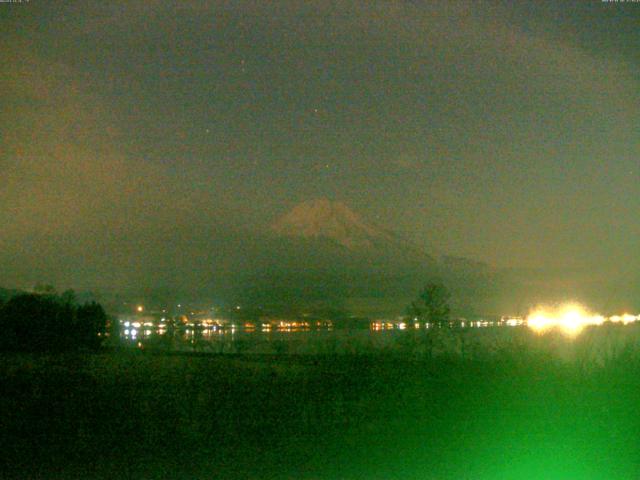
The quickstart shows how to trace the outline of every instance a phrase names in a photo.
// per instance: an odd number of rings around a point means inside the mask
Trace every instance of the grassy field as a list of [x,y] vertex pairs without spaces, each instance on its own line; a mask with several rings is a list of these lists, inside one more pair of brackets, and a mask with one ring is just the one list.
[[0,478],[85,479],[211,479],[615,479],[638,478],[640,463],[640,356],[629,348],[596,364],[565,360],[521,345],[486,357],[407,358],[400,353],[315,356],[167,355],[130,351],[56,356],[4,355],[0,364]]

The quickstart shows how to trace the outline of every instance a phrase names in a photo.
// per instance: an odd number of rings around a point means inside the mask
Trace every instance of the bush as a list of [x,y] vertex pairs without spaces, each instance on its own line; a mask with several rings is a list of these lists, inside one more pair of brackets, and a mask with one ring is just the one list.
[[65,298],[53,295],[21,294],[10,299],[0,310],[0,351],[24,351],[33,352],[66,351],[81,349],[97,349],[100,345],[106,329],[106,315],[101,305],[92,303],[79,306]]

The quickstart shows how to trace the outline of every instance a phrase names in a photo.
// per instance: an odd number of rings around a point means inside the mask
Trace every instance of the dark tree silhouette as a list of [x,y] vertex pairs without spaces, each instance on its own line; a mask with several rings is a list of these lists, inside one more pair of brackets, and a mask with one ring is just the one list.
[[102,306],[95,302],[90,302],[77,308],[76,317],[76,340],[78,344],[94,350],[99,348],[102,342],[103,337],[106,331],[107,323],[107,316]]
[[101,306],[95,303],[79,306],[74,303],[72,296],[66,295],[62,298],[54,295],[20,294],[10,299],[0,310],[0,350],[41,352],[50,351],[65,351],[81,349],[95,349],[99,347],[106,329],[106,315]]
[[75,305],[77,302],[77,298],[75,293],[74,290],[70,289],[65,291],[60,295],[60,300],[61,302],[66,304]]
[[410,304],[407,310],[407,316],[427,322],[432,325],[441,326],[448,324],[449,321],[450,309],[449,303],[451,296],[448,290],[443,284],[434,282],[426,285],[420,293],[418,299]]
[[35,293],[52,295],[56,293],[55,287],[49,284],[46,284],[38,283],[34,286],[33,290]]

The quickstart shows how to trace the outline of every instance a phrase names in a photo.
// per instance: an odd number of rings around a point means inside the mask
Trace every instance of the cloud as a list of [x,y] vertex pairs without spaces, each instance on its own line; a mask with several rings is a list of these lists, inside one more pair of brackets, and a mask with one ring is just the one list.
[[[52,20],[43,28],[37,15],[0,43],[0,93],[2,129],[0,143],[0,249],[6,259],[20,249],[22,259],[39,246],[58,257],[63,249],[82,255],[112,257],[117,264],[164,269],[179,244],[202,260],[212,244],[206,242],[234,223],[247,223],[246,212],[254,218],[268,217],[278,200],[336,189],[360,193],[372,209],[404,218],[403,208],[425,203],[420,236],[443,235],[437,242],[490,261],[516,262],[531,256],[563,258],[582,248],[583,257],[597,250],[583,241],[577,247],[571,234],[576,225],[611,225],[611,217],[636,234],[631,219],[638,199],[625,156],[636,154],[632,125],[638,124],[638,66],[619,55],[603,56],[585,48],[575,36],[562,34],[563,25],[518,22],[508,5],[471,2],[356,1],[352,2],[234,1],[222,2],[100,2],[72,4],[46,12]],[[306,164],[335,165],[345,182],[326,185]],[[312,126],[300,114],[326,98],[328,106]],[[195,225],[206,225],[212,231],[199,231],[192,251],[188,240]],[[190,124],[205,125],[218,135],[194,134]],[[242,79],[241,58],[254,55],[246,60],[253,79]],[[629,242],[618,242],[617,257],[622,257]],[[581,215],[573,222],[565,221],[575,209]],[[416,226],[399,222],[398,229],[413,230]],[[607,208],[586,208],[596,201]],[[244,211],[230,210],[232,204],[243,206]],[[148,251],[146,260],[135,252]],[[171,135],[181,129],[180,141]],[[259,169],[248,158],[259,160]]]
[[400,155],[392,160],[392,164],[404,170],[415,170],[419,168],[421,164],[420,159],[416,155],[405,153]]
[[[3,49],[1,61],[6,67],[1,86],[0,101],[12,108],[0,112],[0,122],[12,127],[4,131],[0,143],[1,180],[0,185],[0,274],[7,283],[27,286],[44,278],[63,285],[142,285],[171,280],[179,272],[187,272],[195,258],[214,260],[208,250],[214,253],[213,245],[222,228],[228,228],[228,219],[221,215],[224,203],[215,194],[192,183],[180,183],[168,167],[147,161],[131,151],[123,134],[127,126],[116,107],[80,82],[81,75],[71,67],[48,60],[26,49],[15,49]],[[192,257],[183,264],[175,259],[176,249],[182,247]]]

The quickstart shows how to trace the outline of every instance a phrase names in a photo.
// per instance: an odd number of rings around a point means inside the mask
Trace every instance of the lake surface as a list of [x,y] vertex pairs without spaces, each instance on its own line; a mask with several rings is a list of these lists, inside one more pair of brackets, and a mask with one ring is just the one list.
[[121,330],[119,342],[123,345],[140,348],[164,348],[175,351],[191,351],[216,353],[301,354],[319,354],[354,353],[363,349],[381,349],[393,345],[398,334],[405,333],[397,329],[388,329],[383,333],[372,330],[365,326],[346,328],[337,328],[332,324],[326,322],[320,325],[306,326],[288,326],[265,328],[258,328],[239,325],[220,327],[162,328],[142,325],[138,328],[125,328]]
[[626,351],[640,352],[640,324],[610,324],[586,327],[578,336],[567,336],[560,331],[552,330],[543,334],[531,330],[519,319],[508,319],[501,321],[466,321],[463,326],[434,328],[424,324],[408,324],[390,321],[364,322],[347,327],[330,322],[284,322],[269,325],[235,324],[206,326],[184,325],[178,327],[141,322],[122,321],[117,345],[134,349],[224,354],[271,354],[322,355],[378,353],[397,353],[418,358],[438,356],[461,356],[469,358],[484,358],[509,351],[519,353],[526,351],[556,355],[567,360],[584,359],[601,363]]

